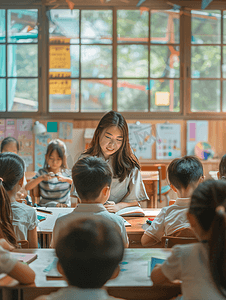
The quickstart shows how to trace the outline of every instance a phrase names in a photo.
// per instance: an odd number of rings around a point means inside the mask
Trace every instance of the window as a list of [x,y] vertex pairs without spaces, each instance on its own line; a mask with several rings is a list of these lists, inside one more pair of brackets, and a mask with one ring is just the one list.
[[[180,112],[180,16],[178,11],[145,11],[141,14],[139,10],[77,10],[51,9],[49,13],[49,112],[103,112],[114,108],[122,112],[159,112]],[[113,16],[116,12],[117,34],[113,35]]]
[[38,14],[38,9],[0,9],[0,91],[0,111],[16,112],[34,112],[38,111],[38,30],[37,26]]

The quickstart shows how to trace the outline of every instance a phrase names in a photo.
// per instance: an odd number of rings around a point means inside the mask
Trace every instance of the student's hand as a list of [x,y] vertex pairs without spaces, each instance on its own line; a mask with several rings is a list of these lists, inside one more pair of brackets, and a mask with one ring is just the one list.
[[20,191],[19,190],[16,194],[16,199],[25,199],[25,194]]
[[52,177],[49,173],[47,174],[45,174],[40,176],[42,180],[43,182],[43,180],[46,181],[50,180]]
[[111,204],[105,204],[104,207],[109,211],[107,212],[114,213],[116,212],[121,209],[120,208],[117,204],[114,203],[116,202],[111,201]]
[[59,181],[63,182],[67,182],[68,181],[68,177],[65,177],[61,174],[57,176],[58,180]]
[[5,249],[9,251],[11,251],[16,248],[9,243],[3,238],[1,238],[0,241],[0,246]]
[[56,207],[68,208],[66,207],[68,207],[67,204],[63,203],[57,203]]

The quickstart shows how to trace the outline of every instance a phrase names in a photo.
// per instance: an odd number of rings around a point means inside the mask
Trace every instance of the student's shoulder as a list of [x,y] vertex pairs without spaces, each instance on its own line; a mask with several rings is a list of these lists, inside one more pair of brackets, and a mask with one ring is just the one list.
[[103,212],[102,216],[103,215],[104,216],[109,220],[117,223],[117,224],[124,225],[124,221],[123,217],[117,215],[113,213],[109,213],[107,210],[107,212]]
[[11,207],[13,212],[16,211],[24,212],[29,215],[36,215],[36,210],[32,207],[23,203],[21,203],[16,201],[11,203]]

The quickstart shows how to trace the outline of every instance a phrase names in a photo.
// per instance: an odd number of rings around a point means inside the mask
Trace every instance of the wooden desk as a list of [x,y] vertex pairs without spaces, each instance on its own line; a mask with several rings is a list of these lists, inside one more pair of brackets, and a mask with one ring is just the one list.
[[[141,300],[146,299],[164,300],[169,299],[177,295],[181,292],[179,285],[171,287],[163,286],[152,286],[152,283],[150,279],[147,275],[147,270],[148,262],[152,256],[160,258],[167,258],[170,254],[170,249],[160,249],[155,248],[151,249],[125,249],[125,255],[123,260],[127,264],[121,264],[120,267],[121,271],[117,279],[109,281],[106,285],[109,294],[115,297],[127,299],[137,299]],[[64,280],[46,280],[46,274],[44,270],[53,260],[55,256],[55,251],[52,249],[20,249],[16,252],[37,253],[38,257],[35,261],[30,264],[30,267],[35,271],[36,275],[35,284],[26,286],[24,285],[18,285],[16,280],[11,279],[7,276],[8,279],[7,286],[3,288],[5,297],[4,300],[14,299],[27,300],[33,300],[38,296],[44,294],[48,294],[68,285]]]
[[[133,226],[129,227],[125,227],[127,232],[129,240],[129,248],[138,248],[142,247],[140,241],[142,236],[144,232],[148,226],[146,223],[147,217],[155,217],[159,213],[161,209],[143,209],[145,213],[145,217],[125,217],[125,219]],[[41,215],[46,216],[46,220],[39,223],[37,231],[38,231],[38,236],[42,239],[42,248],[48,248],[50,245],[52,234],[53,229],[56,219],[60,216],[72,212],[75,208],[49,208],[45,209],[52,212],[52,215],[38,212],[37,213]]]

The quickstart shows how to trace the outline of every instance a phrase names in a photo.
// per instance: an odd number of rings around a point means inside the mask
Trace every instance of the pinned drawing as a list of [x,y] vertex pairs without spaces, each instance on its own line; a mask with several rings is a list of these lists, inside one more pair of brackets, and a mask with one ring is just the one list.
[[35,171],[37,171],[41,168],[43,168],[45,160],[45,156],[47,148],[48,143],[50,142],[52,138],[51,134],[48,134],[44,135],[36,135],[35,138]]
[[152,155],[151,147],[152,145],[155,141],[155,137],[152,136],[152,129],[151,124],[128,124],[129,132],[129,139],[131,147],[132,148],[134,153],[138,159],[151,159]]

